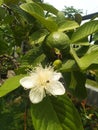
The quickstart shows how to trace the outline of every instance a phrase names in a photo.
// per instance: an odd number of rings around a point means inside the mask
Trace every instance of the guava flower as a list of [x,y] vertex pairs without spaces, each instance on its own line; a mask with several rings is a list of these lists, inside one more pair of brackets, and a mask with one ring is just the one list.
[[31,89],[29,93],[29,97],[32,103],[37,103],[41,102],[46,95],[47,94],[55,96],[58,95],[63,95],[65,93],[65,89],[63,84],[59,81],[60,77],[61,79],[62,77],[61,73],[54,71],[54,70],[51,66],[43,68],[40,64],[39,66],[38,66],[33,70],[31,71],[33,72],[30,72],[29,76],[23,77],[25,78],[20,79],[20,84],[26,89]]

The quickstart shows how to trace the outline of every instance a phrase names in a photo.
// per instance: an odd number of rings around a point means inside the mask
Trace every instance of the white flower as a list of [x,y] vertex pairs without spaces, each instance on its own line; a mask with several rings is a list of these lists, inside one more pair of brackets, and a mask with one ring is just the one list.
[[31,89],[29,95],[29,97],[32,103],[38,103],[43,100],[43,99],[46,95],[47,94],[56,96],[57,95],[63,95],[65,93],[65,89],[63,85],[59,80],[62,76],[61,73],[54,71],[55,70],[51,67],[50,66],[48,67],[43,68],[41,65],[37,66],[30,74],[30,76],[27,76],[23,78],[20,80],[20,84],[26,89]]

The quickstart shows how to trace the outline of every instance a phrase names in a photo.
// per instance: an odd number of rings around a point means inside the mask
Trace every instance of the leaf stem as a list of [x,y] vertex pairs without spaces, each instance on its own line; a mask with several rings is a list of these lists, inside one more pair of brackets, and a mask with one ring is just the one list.
[[70,53],[75,60],[80,69],[81,69],[81,67],[80,60],[72,46],[70,46]]

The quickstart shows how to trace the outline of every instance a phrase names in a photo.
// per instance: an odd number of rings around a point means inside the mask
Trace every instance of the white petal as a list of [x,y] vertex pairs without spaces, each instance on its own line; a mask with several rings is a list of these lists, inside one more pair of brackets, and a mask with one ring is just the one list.
[[34,87],[35,83],[35,79],[32,78],[34,77],[28,76],[26,77],[25,77],[21,79],[20,78],[20,83],[24,88],[28,89]]
[[29,95],[30,99],[32,103],[38,103],[42,101],[45,96],[45,92],[43,88],[39,87],[35,87],[31,89]]
[[62,74],[60,73],[54,72],[53,75],[53,80],[55,81],[59,80],[62,76]]
[[46,87],[46,91],[49,93],[50,93],[55,96],[56,95],[63,95],[65,93],[65,89],[63,85],[63,84],[58,81],[55,82],[50,85]]

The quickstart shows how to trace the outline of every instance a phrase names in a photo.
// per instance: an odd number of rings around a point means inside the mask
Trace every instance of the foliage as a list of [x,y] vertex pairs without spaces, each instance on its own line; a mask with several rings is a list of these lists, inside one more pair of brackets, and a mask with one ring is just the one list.
[[69,7],[65,6],[65,9],[64,7],[63,11],[66,17],[73,19],[75,18],[75,14],[82,14],[84,12],[80,9],[75,9],[73,6]]
[[97,109],[94,105],[94,108],[93,106],[89,106],[83,102],[85,102],[86,101],[82,102],[82,105],[80,105],[79,111],[81,114],[82,121],[84,125],[84,130],[87,130],[92,129],[93,130],[93,129],[97,130],[98,128],[97,120],[98,116],[98,107]]
[[[16,74],[16,76],[9,78],[3,82],[5,83],[0,86],[0,93],[1,111],[0,115],[3,116],[0,126],[5,130],[6,129],[2,122],[8,124],[13,120],[9,120],[9,113],[14,115],[10,117],[14,120],[18,118],[19,124],[15,121],[9,125],[8,130],[22,129],[33,130],[55,130],[53,129],[62,130],[84,130],[83,126],[85,118],[81,120],[82,117],[79,114],[73,102],[69,99],[70,95],[74,98],[79,102],[83,101],[87,96],[86,87],[85,87],[87,79],[87,73],[92,72],[95,77],[95,81],[97,84],[98,70],[98,47],[97,43],[98,39],[97,37],[98,31],[98,20],[93,19],[89,21],[82,25],[80,25],[81,17],[77,17],[73,20],[65,17],[64,14],[56,9],[51,5],[46,4],[41,1],[25,0],[17,0],[13,1],[9,0],[5,0],[0,3],[0,51],[0,73],[1,79],[4,71],[6,75],[11,68]],[[31,104],[28,98],[28,90],[27,94],[20,86],[19,80],[24,76],[31,70],[35,67],[41,63],[43,66],[51,64],[57,71],[62,73],[64,82],[65,82],[66,94],[62,96],[53,97],[51,96],[46,96],[43,101],[38,104]],[[20,124],[24,123],[23,118],[22,118],[25,112],[26,108],[27,113],[25,125],[28,124],[25,127]],[[15,106],[12,99],[16,98],[19,97],[19,104]],[[92,35],[93,37],[94,44],[90,43],[88,36]],[[78,11],[71,8],[71,9],[76,13]],[[78,13],[82,13],[79,9]],[[96,116],[98,117],[97,113]]]
[[[30,109],[28,109],[29,106],[28,101],[26,97],[27,96],[23,97],[23,92],[25,91],[21,88],[20,88],[18,89],[17,89],[4,97],[3,96],[0,100],[0,108],[1,112],[0,110],[0,116],[3,118],[0,118],[0,123],[1,129],[6,130],[6,129],[9,130],[17,130],[15,129],[21,130],[26,128],[26,126],[28,130],[32,129],[31,128],[33,129],[32,123],[31,122]],[[29,118],[29,121],[26,119]],[[21,93],[21,97],[20,95]]]

